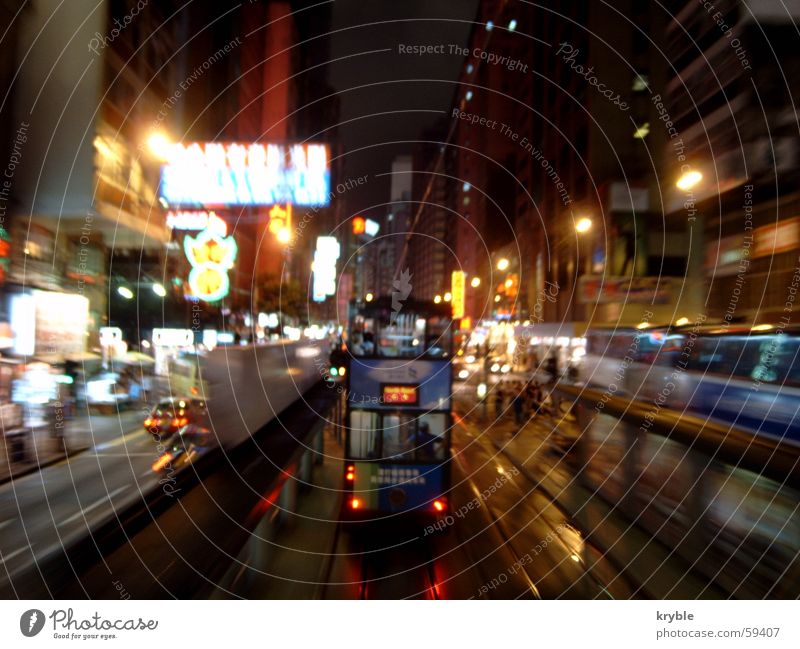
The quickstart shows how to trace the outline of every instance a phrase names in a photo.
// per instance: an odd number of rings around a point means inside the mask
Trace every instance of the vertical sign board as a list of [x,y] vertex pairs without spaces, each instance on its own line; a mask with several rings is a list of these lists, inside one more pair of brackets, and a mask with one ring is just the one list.
[[451,277],[452,315],[453,319],[459,319],[464,317],[465,305],[465,284],[466,274],[462,271],[453,271]]
[[336,294],[336,262],[340,255],[340,246],[335,237],[327,236],[318,236],[316,250],[314,254],[313,269],[314,280],[313,285],[313,300],[317,302],[323,302],[327,296]]

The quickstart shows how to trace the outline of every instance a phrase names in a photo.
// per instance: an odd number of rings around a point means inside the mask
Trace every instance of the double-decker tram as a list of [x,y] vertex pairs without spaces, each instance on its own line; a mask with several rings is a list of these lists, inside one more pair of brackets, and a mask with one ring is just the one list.
[[366,304],[351,304],[348,343],[350,361],[347,375],[347,397],[343,512],[346,518],[375,518],[403,513],[438,515],[447,510],[450,484],[450,456],[452,373],[452,333],[449,304],[436,305],[405,300],[400,306],[389,298],[378,298]]

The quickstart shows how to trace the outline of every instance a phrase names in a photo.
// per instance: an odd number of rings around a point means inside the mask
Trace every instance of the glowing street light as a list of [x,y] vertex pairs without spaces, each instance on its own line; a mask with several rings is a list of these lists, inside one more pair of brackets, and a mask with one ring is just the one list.
[[481,279],[480,278],[476,276],[477,277],[473,277],[470,283],[471,287],[475,288],[479,287],[481,283]]
[[576,222],[575,227],[576,233],[583,234],[589,231],[592,227],[592,220],[586,217],[582,217]]
[[373,301],[374,297],[373,293],[369,292],[365,295],[365,300],[366,302],[370,302]]
[[126,286],[120,286],[117,290],[119,295],[126,299],[133,299],[134,295],[131,289]]
[[498,302],[501,300],[501,296],[498,294],[499,295],[495,295],[494,301],[497,303]]
[[499,271],[503,271],[507,270],[510,264],[509,260],[505,258],[501,258],[497,263],[497,268]]
[[441,303],[442,299],[442,296],[440,295],[436,295],[433,300],[435,304],[437,304]]
[[691,170],[686,172],[677,180],[676,184],[677,188],[683,191],[687,191],[698,184],[703,179],[702,173],[695,170]]
[[282,228],[282,229],[278,231],[277,236],[278,241],[283,244],[288,244],[291,239],[291,235],[290,231],[286,228]]
[[158,283],[154,283],[152,287],[153,292],[158,296],[162,298],[166,296],[166,292],[165,288],[162,284]]
[[445,302],[450,302],[452,299],[452,295],[450,292],[446,292],[443,298]]
[[170,155],[172,147],[172,143],[168,137],[162,131],[154,131],[147,137],[147,145],[151,153],[157,158],[163,161],[166,161]]

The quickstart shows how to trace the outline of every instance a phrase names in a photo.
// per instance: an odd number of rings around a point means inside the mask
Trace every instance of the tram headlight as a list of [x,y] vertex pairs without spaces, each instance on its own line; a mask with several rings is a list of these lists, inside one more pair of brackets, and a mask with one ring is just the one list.
[[469,376],[469,371],[465,369],[463,369],[459,371],[458,375],[459,379],[464,380],[468,378]]

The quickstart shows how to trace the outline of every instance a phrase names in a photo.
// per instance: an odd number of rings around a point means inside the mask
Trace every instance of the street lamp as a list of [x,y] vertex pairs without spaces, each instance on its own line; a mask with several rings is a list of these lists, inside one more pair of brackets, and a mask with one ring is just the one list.
[[435,304],[437,304],[441,303],[442,299],[442,296],[440,295],[436,295],[433,300]]
[[128,300],[133,299],[134,295],[130,288],[126,286],[120,286],[117,290],[118,294],[124,298]]
[[498,294],[499,295],[495,295],[494,301],[497,303],[498,302],[500,302],[501,298],[502,297]]
[[151,286],[153,291],[157,296],[162,297],[162,298],[166,296],[166,291],[163,285],[159,283],[155,283]]
[[592,227],[592,220],[586,217],[582,217],[577,221],[575,225],[575,229],[577,233],[582,234],[587,233]]
[[497,268],[499,271],[503,271],[507,270],[510,264],[509,260],[506,258],[501,258],[497,263]]
[[687,191],[698,184],[703,179],[702,173],[695,170],[691,170],[682,174],[676,183],[677,188],[683,191]]
[[450,302],[452,299],[452,295],[449,291],[444,294],[444,298],[443,298],[445,302]]
[[365,301],[367,302],[371,302],[374,298],[374,297],[373,293],[370,292],[365,295]]
[[291,235],[290,231],[286,228],[282,228],[282,229],[278,231],[277,236],[278,241],[283,244],[288,244],[291,239]]
[[475,288],[479,287],[481,283],[481,279],[480,278],[476,276],[477,277],[473,277],[470,283],[471,287]]
[[165,161],[169,158],[172,146],[172,143],[165,133],[161,131],[154,131],[147,137],[147,145],[151,153],[160,160]]

